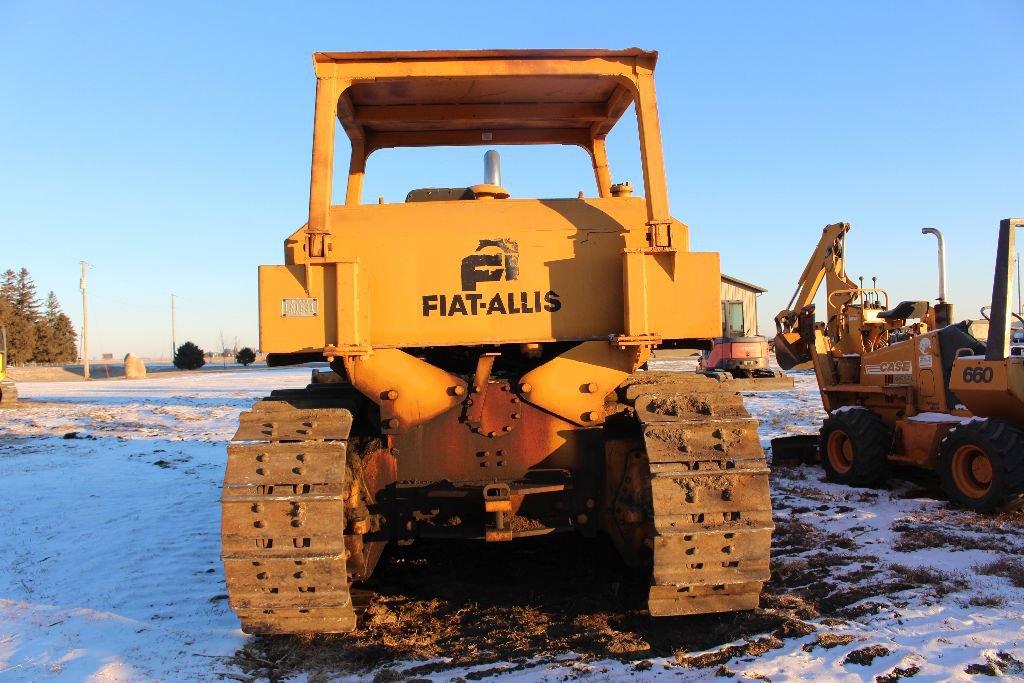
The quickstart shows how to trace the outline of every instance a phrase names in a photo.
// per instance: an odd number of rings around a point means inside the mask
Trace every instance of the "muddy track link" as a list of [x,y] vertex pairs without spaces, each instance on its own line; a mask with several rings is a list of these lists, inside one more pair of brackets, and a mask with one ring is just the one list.
[[259,634],[349,632],[355,628],[357,615],[350,589],[345,538],[347,501],[351,499],[351,475],[346,462],[347,443],[353,416],[326,392],[276,392],[240,415],[240,425],[229,446],[222,498],[222,554],[230,605],[240,618],[244,632]]
[[647,603],[654,617],[756,609],[763,583],[769,578],[770,543],[773,526],[767,466],[758,435],[758,423],[746,410],[740,395],[723,383],[698,375],[643,373],[633,377],[621,391],[626,408],[631,409],[642,430],[643,447],[633,452],[634,461],[626,471],[639,481],[632,482],[645,513],[644,543],[652,552],[652,582]]

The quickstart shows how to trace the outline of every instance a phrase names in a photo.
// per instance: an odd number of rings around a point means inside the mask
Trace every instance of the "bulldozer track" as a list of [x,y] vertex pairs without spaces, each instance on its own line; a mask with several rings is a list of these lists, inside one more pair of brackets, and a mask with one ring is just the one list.
[[349,555],[345,537],[348,503],[353,494],[346,452],[353,415],[327,392],[308,390],[275,392],[240,416],[239,427],[230,444],[222,494],[222,554],[230,605],[240,618],[244,631],[255,634],[348,632],[355,628],[358,610],[368,603],[366,596],[352,594],[347,563]]
[[[614,492],[608,502],[616,519],[631,527],[634,545],[652,573],[647,606],[654,617],[755,609],[769,570],[772,517],[767,468],[756,426],[731,384],[700,375],[643,372],[632,376],[620,389],[614,412],[626,415],[638,432]],[[355,629],[358,616],[372,600],[372,592],[352,588],[352,580],[365,574],[352,549],[362,547],[356,467],[360,456],[348,452],[354,411],[344,391],[312,385],[304,390],[277,391],[240,416],[238,429],[229,447],[222,497],[222,555],[230,604],[246,632],[260,634],[349,632]]]
[[632,411],[642,430],[642,446],[632,453],[636,461],[626,471],[641,480],[633,483],[644,510],[644,543],[651,550],[652,578],[648,601],[649,611],[654,617],[756,609],[763,583],[769,578],[770,538],[774,529],[768,481],[769,471],[757,432],[758,423],[745,409],[741,395],[716,380],[704,376],[669,373],[641,373],[633,376],[619,393],[624,407]]

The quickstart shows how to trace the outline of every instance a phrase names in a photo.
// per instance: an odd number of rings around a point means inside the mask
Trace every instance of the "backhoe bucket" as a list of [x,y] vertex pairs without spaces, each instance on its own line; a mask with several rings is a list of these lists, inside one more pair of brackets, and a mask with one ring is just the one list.
[[774,340],[774,348],[777,362],[782,369],[788,371],[810,362],[812,358],[806,344],[798,333],[793,332],[777,334]]

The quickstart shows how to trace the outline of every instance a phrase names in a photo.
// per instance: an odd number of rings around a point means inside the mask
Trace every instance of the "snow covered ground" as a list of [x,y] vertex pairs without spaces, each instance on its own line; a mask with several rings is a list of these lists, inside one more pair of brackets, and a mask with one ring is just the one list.
[[[19,384],[25,405],[0,413],[0,539],[0,679],[9,680],[250,680],[254,670],[239,666],[237,653],[248,641],[227,606],[219,554],[219,491],[226,441],[233,433],[238,412],[272,389],[305,385],[308,368],[160,374],[145,380]],[[705,651],[630,658],[580,656],[570,652],[545,658],[445,668],[443,659],[432,662],[429,678],[436,681],[494,676],[506,681],[683,677],[688,680],[800,680],[968,680],[993,675],[1024,678],[1024,520],[1018,516],[983,517],[953,510],[918,485],[894,479],[887,490],[856,490],[824,483],[815,468],[779,468],[772,473],[777,530],[772,581],[765,590],[764,611],[786,623]],[[794,391],[751,395],[747,403],[762,422],[762,438],[816,431],[822,415],[813,376],[798,373]],[[326,673],[329,680],[399,680],[421,674],[424,662],[388,662],[368,673]],[[291,667],[298,679],[325,680],[325,671]]]

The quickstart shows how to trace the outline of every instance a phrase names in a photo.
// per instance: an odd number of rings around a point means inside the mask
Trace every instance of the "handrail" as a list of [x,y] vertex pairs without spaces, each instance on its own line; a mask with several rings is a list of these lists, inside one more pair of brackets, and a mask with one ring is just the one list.
[[853,288],[855,289],[837,290],[828,294],[828,301],[829,305],[833,305],[832,298],[838,295],[849,294],[856,298],[864,299],[864,294],[877,293],[884,295],[885,301],[884,305],[885,309],[889,309],[889,296],[886,290],[879,288]]

